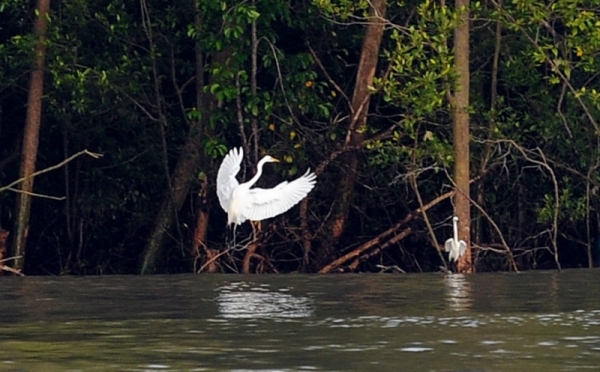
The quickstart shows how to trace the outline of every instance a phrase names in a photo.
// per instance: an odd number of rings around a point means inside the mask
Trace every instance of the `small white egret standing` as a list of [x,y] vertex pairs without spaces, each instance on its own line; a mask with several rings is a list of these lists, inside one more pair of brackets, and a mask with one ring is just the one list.
[[465,252],[467,247],[465,242],[462,240],[458,241],[458,217],[454,216],[453,219],[453,234],[454,232],[453,238],[448,239],[445,243],[445,251],[449,253],[449,259],[451,263],[458,260],[458,258],[462,256]]
[[268,155],[262,158],[257,165],[257,172],[254,177],[247,182],[240,184],[235,177],[239,171],[243,156],[243,150],[233,148],[225,157],[219,169],[217,177],[217,194],[221,205],[228,215],[227,225],[234,224],[234,235],[236,226],[241,224],[247,220],[259,221],[276,216],[285,212],[302,200],[313,188],[316,183],[316,175],[309,170],[302,176],[291,182],[285,181],[271,189],[251,188],[260,178],[264,164],[271,162],[278,162],[280,161]]

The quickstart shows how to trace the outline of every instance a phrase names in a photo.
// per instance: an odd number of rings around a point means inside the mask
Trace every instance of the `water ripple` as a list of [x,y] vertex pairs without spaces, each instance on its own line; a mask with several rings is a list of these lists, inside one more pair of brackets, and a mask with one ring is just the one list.
[[220,316],[224,318],[249,319],[305,318],[313,315],[314,311],[314,307],[313,302],[310,298],[302,296],[295,296],[288,293],[280,293],[289,291],[289,289],[285,289],[277,291],[272,291],[266,286],[252,287],[245,283],[235,283],[228,286],[219,288],[216,300],[219,308]]

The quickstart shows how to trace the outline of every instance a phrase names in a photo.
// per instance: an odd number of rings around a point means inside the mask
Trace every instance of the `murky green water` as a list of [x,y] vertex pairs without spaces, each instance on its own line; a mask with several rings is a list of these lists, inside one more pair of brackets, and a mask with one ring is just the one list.
[[536,272],[521,274],[485,274],[468,276],[432,274],[414,275],[242,276],[230,275],[190,275],[141,277],[125,276],[77,278],[1,278],[0,283],[0,371],[378,371],[571,371],[600,369],[600,270],[579,270],[562,272]]

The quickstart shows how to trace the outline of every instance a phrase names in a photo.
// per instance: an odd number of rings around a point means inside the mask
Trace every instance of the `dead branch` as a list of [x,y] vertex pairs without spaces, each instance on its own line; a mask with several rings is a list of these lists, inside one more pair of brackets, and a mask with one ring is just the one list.
[[0,270],[2,270],[7,271],[19,276],[25,276],[20,270],[12,268],[12,267],[5,265],[4,264],[5,262],[22,258],[22,256],[13,256],[15,257],[10,257],[0,260]]
[[5,265],[0,265],[0,270],[2,270],[7,271],[19,276],[25,276],[21,271]]
[[90,152],[88,150],[83,150],[73,155],[61,162],[55,165],[33,173],[30,175],[17,180],[7,185],[0,188],[0,193],[7,190],[11,190],[14,186],[23,182],[29,179],[37,176],[51,171],[59,168],[70,162],[76,158],[82,155],[88,155],[96,159],[104,155]]
[[[351,268],[356,268],[360,262],[365,261],[378,254],[390,246],[398,242],[403,239],[411,233],[412,229],[409,227],[399,233],[389,240],[382,244],[378,246],[374,249],[355,259],[353,263],[348,266]],[[444,264],[444,268],[447,269],[447,268]],[[439,252],[441,251],[435,249]],[[440,255],[441,258],[441,252]]]
[[451,197],[455,194],[455,191],[450,191],[436,198],[422,207],[418,208],[410,213],[404,218],[376,237],[364,243],[360,246],[332,262],[321,269],[318,273],[329,273],[350,260],[361,255],[364,252],[376,246],[380,246],[380,249],[384,249],[406,237],[411,232],[411,228],[407,228],[392,238],[387,241],[384,240],[390,235],[396,233],[399,229],[415,218],[416,216],[438,204],[442,201]]

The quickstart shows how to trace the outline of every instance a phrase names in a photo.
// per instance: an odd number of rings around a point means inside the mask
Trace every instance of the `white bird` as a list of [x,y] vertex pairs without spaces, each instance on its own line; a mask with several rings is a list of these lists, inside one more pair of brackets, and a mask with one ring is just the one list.
[[462,240],[458,241],[458,227],[457,225],[458,221],[458,217],[454,216],[453,219],[453,230],[454,234],[453,238],[446,240],[445,245],[445,251],[449,253],[449,258],[450,262],[456,261],[460,257],[465,253],[467,247],[465,242]]
[[316,175],[309,170],[302,176],[291,182],[285,181],[271,189],[251,188],[260,178],[264,164],[271,162],[278,162],[280,161],[268,155],[262,158],[257,165],[257,172],[254,177],[247,182],[240,184],[235,177],[239,171],[243,156],[243,150],[233,148],[225,157],[219,169],[217,177],[217,193],[221,206],[228,214],[227,224],[240,225],[247,220],[258,221],[276,216],[285,212],[302,200],[313,188],[316,183]]

